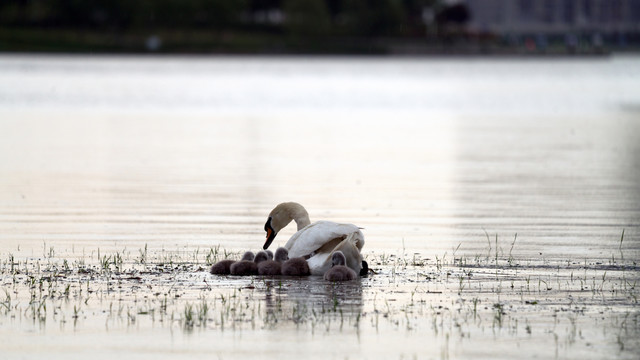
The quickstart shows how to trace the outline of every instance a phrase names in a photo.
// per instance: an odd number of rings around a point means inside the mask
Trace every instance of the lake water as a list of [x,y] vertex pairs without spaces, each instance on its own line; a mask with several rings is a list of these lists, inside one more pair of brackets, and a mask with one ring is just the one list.
[[311,218],[352,222],[364,227],[368,250],[406,250],[430,255],[455,248],[472,254],[487,246],[485,232],[510,244],[517,232],[516,250],[527,256],[606,258],[617,249],[624,228],[623,249],[637,257],[640,249],[640,57],[534,60],[508,59],[336,58],[132,57],[4,56],[0,57],[0,234],[3,249],[41,248],[44,242],[68,248],[163,246],[211,246],[218,243],[228,248],[257,248],[264,239],[262,227],[269,209],[281,201],[298,201],[308,208]]
[[[436,58],[176,57],[49,56],[5,55],[0,57],[0,256],[21,259],[78,259],[118,251],[187,252],[217,246],[234,251],[261,248],[265,237],[263,226],[269,210],[281,201],[298,201],[308,209],[312,221],[321,219],[354,223],[364,228],[366,258],[387,254],[416,254],[423,259],[494,254],[543,265],[554,262],[602,264],[623,258],[635,267],[640,249],[640,56],[548,59]],[[175,336],[164,329],[143,326],[139,333],[128,328],[109,337],[108,355],[131,350],[151,358],[158,351],[144,345],[156,336],[168,343],[163,351],[192,348],[194,358],[208,352],[206,334]],[[36,338],[41,352],[69,355],[55,345],[61,340],[69,350],[91,351],[76,342],[94,342],[103,322],[89,322],[73,338],[49,329],[50,339]],[[387,283],[374,278],[357,290],[360,304],[370,315]],[[317,339],[294,328],[284,332],[320,353],[323,341],[340,342],[336,333]],[[380,336],[364,331],[359,355],[374,358],[381,350]],[[519,353],[495,336],[480,357],[513,356]],[[228,358],[250,345],[250,334],[222,333],[234,345],[224,351]],[[269,355],[278,354],[276,334],[263,329],[252,335],[271,344]],[[451,357],[478,357],[473,347],[460,345]],[[450,340],[439,336],[438,347],[427,357],[449,358],[449,352],[439,352]],[[404,356],[421,353],[416,332]],[[293,226],[281,232],[272,246],[282,245],[294,231]],[[400,287],[405,302],[415,286],[408,279]],[[424,290],[426,305],[439,301],[435,292]],[[528,349],[538,349],[546,338],[535,338]],[[590,354],[588,346],[577,352],[566,351],[576,357]],[[396,271],[382,267],[382,273],[395,279]],[[217,281],[199,276],[197,286]],[[120,347],[130,330],[137,336]],[[405,279],[423,276],[418,269]],[[598,319],[584,333],[596,331]],[[551,315],[543,320],[545,326],[554,321]],[[343,358],[341,351],[329,357]],[[621,353],[632,359],[637,353]],[[95,313],[105,310],[95,304]],[[14,345],[12,354],[22,354]]]

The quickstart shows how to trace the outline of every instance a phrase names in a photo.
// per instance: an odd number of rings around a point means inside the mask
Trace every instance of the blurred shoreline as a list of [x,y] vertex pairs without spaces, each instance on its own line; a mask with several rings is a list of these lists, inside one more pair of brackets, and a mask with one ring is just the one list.
[[640,2],[633,0],[603,2],[599,0],[529,1],[493,0],[383,0],[379,1],[353,0],[238,0],[162,0],[152,1],[98,0],[76,1],[52,0],[8,0],[0,3],[0,52],[55,53],[184,54],[275,55],[405,55],[425,56],[456,55],[528,56],[605,55],[618,52],[635,53],[640,51]]
[[447,39],[437,38],[341,38],[331,37],[298,39],[270,34],[242,33],[230,32],[178,31],[161,32],[150,35],[146,33],[116,33],[53,29],[22,29],[0,28],[0,54],[21,53],[116,54],[235,55],[341,55],[356,56],[360,55],[409,56],[530,56],[534,57],[547,56],[606,56],[612,54],[636,54],[640,52],[640,48],[630,47],[625,48],[601,46],[594,46],[583,40],[576,46],[568,46],[559,40],[551,43],[543,48],[535,45],[526,37],[510,44],[506,39],[476,37],[471,35]]

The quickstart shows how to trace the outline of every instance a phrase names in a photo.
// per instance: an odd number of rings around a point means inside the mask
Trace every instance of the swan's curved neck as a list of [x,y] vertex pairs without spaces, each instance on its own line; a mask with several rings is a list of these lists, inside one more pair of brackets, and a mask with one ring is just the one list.
[[304,216],[295,217],[292,219],[296,222],[297,228],[298,231],[307,226],[310,224],[310,220],[308,214],[306,214],[306,210]]
[[296,221],[297,229],[300,230],[310,224],[309,215],[303,206],[294,202],[289,202],[285,203],[281,203],[273,209],[269,216],[271,220],[271,226],[276,233],[286,226],[292,221]]
[[305,208],[301,205],[297,203],[292,202],[287,204],[289,217],[295,222],[297,226],[297,230],[300,230],[310,224],[310,221],[308,213]]

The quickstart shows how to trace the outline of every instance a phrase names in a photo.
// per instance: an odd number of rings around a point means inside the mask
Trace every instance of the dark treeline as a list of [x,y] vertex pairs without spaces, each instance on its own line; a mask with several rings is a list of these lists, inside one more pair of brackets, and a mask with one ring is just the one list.
[[[171,51],[171,43],[178,51],[181,45],[193,50],[216,48],[225,51],[241,43],[249,47],[260,47],[267,43],[287,49],[300,44],[310,45],[312,39],[317,46],[324,44],[353,43],[355,39],[423,39],[428,36],[437,37],[446,24],[460,24],[469,20],[469,13],[463,5],[447,6],[440,0],[2,0],[0,4],[0,49],[29,48],[29,42],[42,45],[47,41],[56,42],[55,33],[75,34],[82,32],[93,36],[60,38],[60,44],[79,42],[109,45],[112,50],[121,47],[135,50],[143,36],[157,35],[163,42],[162,50]],[[183,35],[176,41],[178,32]],[[55,49],[54,43],[49,47]]]
[[[220,30],[235,29],[285,31],[307,35],[401,36],[424,35],[423,8],[439,10],[441,14],[447,14],[447,8],[435,0],[3,0],[0,4],[0,22],[3,26],[24,27],[65,28],[96,30],[127,31],[167,29],[203,29]],[[453,13],[452,21],[459,20],[459,14]]]
[[5,0],[0,3],[0,20],[3,25],[56,28],[67,28],[101,30],[114,30],[125,31],[135,29],[146,29],[155,27],[208,28],[222,28],[232,25],[238,25],[241,12],[245,10],[247,5],[246,1],[204,0],[22,0]]

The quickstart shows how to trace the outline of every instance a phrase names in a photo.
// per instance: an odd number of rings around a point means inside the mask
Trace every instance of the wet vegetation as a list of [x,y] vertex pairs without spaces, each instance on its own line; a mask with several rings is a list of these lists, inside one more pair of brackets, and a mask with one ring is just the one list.
[[[208,273],[208,266],[224,258],[239,258],[241,253],[213,247],[206,249],[149,250],[147,246],[133,251],[128,249],[107,254],[97,250],[71,258],[58,258],[56,249],[43,244],[42,255],[37,257],[3,254],[0,263],[0,329],[17,326],[43,330],[57,328],[61,331],[80,330],[92,323],[104,323],[105,329],[158,327],[190,333],[194,331],[233,332],[272,330],[295,332],[360,334],[382,332],[431,336],[438,345],[440,358],[448,358],[451,351],[471,355],[472,351],[458,352],[475,341],[530,343],[550,343],[554,345],[528,349],[539,356],[574,357],[586,353],[588,357],[632,357],[640,352],[639,269],[636,260],[624,258],[623,237],[608,261],[538,260],[518,258],[516,235],[502,247],[500,240],[487,234],[487,251],[473,256],[460,255],[460,245],[449,254],[430,257],[400,249],[396,254],[370,253],[365,255],[371,267],[370,275],[359,280],[335,284],[319,278],[215,276]],[[514,354],[508,352],[498,356],[508,357]]]

